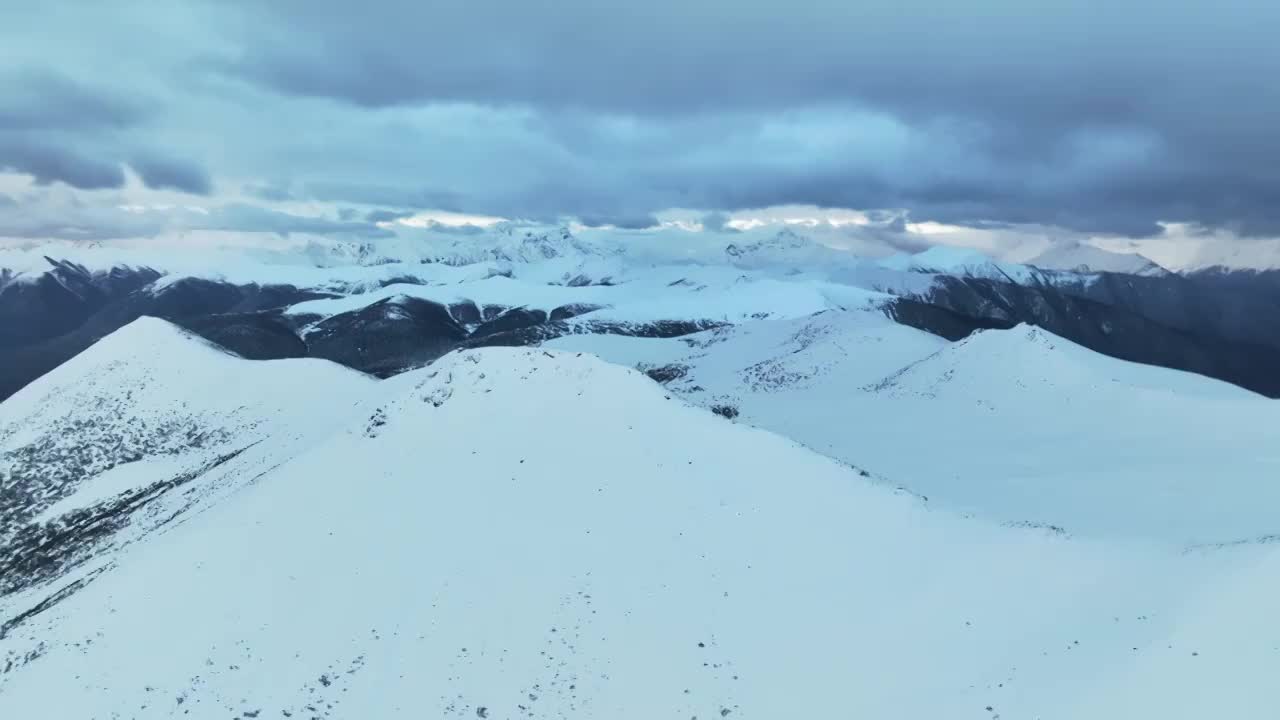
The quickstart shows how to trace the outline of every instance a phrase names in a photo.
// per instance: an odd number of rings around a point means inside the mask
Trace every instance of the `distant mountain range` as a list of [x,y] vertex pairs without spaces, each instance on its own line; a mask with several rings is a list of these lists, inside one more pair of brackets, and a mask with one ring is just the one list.
[[793,230],[740,238],[721,246],[682,246],[669,239],[638,239],[630,243],[582,239],[566,228],[526,230],[501,225],[481,235],[447,235],[416,243],[309,245],[288,254],[268,257],[228,249],[201,269],[165,267],[173,259],[160,254],[146,263],[143,251],[111,254],[109,247],[85,249],[77,259],[0,255],[16,266],[0,271],[0,398],[6,397],[111,332],[141,316],[163,317],[249,358],[320,357],[384,377],[423,365],[457,347],[535,344],[564,334],[597,333],[666,337],[766,318],[788,319],[830,309],[874,308],[903,323],[954,341],[977,329],[1032,324],[1112,357],[1200,373],[1276,398],[1280,390],[1280,272],[1209,270],[1178,274],[1143,258],[1081,245],[1055,247],[1027,264],[997,262],[977,252],[938,246],[914,255],[867,258],[820,244]]
[[[1280,561],[1276,536],[1277,405],[1253,393],[1202,377],[1113,360],[1032,327],[982,331],[956,343],[893,322],[879,310],[827,310],[805,317],[760,319],[672,338],[566,333],[535,348],[460,349],[382,382],[322,359],[246,360],[159,318],[138,318],[0,402],[0,707],[24,717],[360,718],[405,715],[453,718],[817,717],[838,708],[856,717],[1199,717],[1217,707],[1238,718],[1268,706],[1280,656],[1268,631]],[[1210,698],[1202,683],[1230,679],[1232,693]],[[384,320],[412,304],[375,301]]]
[[282,253],[227,249],[201,258],[95,247],[73,257],[12,255],[0,289],[0,715],[27,718],[687,718],[1136,718],[1262,717],[1271,710],[1280,657],[1271,627],[1280,565],[1280,404],[1280,339],[1275,274],[1215,270],[1179,275],[1136,259],[1063,251],[1034,264],[1005,263],[951,247],[867,259],[791,232],[735,236],[719,246],[685,246],[662,239],[612,244],[557,228],[534,232],[503,227],[481,236],[400,245],[304,244]]

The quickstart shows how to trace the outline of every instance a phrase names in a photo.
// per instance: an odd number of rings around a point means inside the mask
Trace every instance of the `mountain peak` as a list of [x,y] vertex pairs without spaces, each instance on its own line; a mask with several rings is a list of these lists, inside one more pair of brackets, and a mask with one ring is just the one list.
[[1088,273],[1106,272],[1147,276],[1163,276],[1171,273],[1152,260],[1138,253],[1123,253],[1110,251],[1085,242],[1075,241],[1056,242],[1043,252],[1028,260],[1027,264],[1044,269]]

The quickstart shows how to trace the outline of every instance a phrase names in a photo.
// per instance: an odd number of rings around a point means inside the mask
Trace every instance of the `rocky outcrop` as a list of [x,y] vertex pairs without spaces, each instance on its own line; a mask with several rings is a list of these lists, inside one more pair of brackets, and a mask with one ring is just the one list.
[[[28,383],[92,345],[96,341],[142,316],[160,317],[189,328],[251,358],[297,357],[297,344],[287,338],[287,323],[273,310],[328,295],[285,285],[238,284],[198,278],[184,278],[158,287],[158,273],[151,270],[119,270],[95,275],[67,263],[55,263],[55,269],[32,282],[12,281],[0,295],[0,327],[10,333],[0,344],[0,399],[6,398]],[[46,321],[53,330],[38,327]],[[31,319],[16,322],[13,317],[27,317]]]
[[310,327],[304,335],[308,355],[326,359],[382,377],[427,364],[451,350],[468,337],[468,331],[455,320],[446,306],[425,300],[401,296],[380,301],[359,309],[330,317]]

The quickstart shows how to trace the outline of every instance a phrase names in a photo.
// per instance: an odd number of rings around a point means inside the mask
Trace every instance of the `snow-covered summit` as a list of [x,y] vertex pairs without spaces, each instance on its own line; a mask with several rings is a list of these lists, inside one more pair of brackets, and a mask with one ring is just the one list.
[[1017,282],[1027,281],[1033,271],[1023,265],[998,262],[980,251],[970,248],[942,245],[934,245],[921,252],[912,254],[899,254],[877,261],[881,267],[901,272],[967,276]]
[[902,373],[884,381],[877,389],[928,394],[962,392],[978,401],[997,402],[991,391],[1006,387],[1021,393],[1035,388],[1044,393],[1046,401],[1071,402],[1073,395],[1122,385],[1127,389],[1183,398],[1201,396],[1261,400],[1258,396],[1233,385],[1189,373],[1109,358],[1031,325],[1022,324],[1011,329],[981,331],[943,348],[936,354],[904,369]]
[[1115,360],[1031,326],[985,331],[954,344],[889,321],[877,313],[827,312],[808,318],[763,321],[671,340],[574,336],[551,341],[553,347],[594,352],[615,362],[645,368],[687,400],[709,407],[733,407],[740,420],[777,432],[946,506],[1007,523],[1034,522],[1089,537],[1138,537],[1181,545],[1232,540],[1272,534],[1277,528],[1268,508],[1280,501],[1280,490],[1270,479],[1280,458],[1273,451],[1280,411],[1272,400],[1199,375]]
[[1146,276],[1166,276],[1170,272],[1153,261],[1138,253],[1124,253],[1109,251],[1086,242],[1056,242],[1043,252],[1028,260],[1027,264],[1040,268],[1086,273],[1110,272]]
[[115,263],[93,268],[68,260],[41,255],[30,264],[19,264],[16,268],[0,267],[0,293],[21,291],[25,287],[45,283],[55,285],[77,300],[89,300],[93,294],[109,291],[120,285],[142,284],[161,275],[158,271],[146,266]]
[[359,263],[367,265],[412,262],[436,262],[451,265],[468,265],[486,262],[507,263],[535,263],[562,258],[580,258],[608,254],[615,249],[581,239],[567,226],[538,227],[506,222],[464,233],[438,230],[427,230],[396,239],[361,243],[356,251]]
[[1176,254],[1172,253],[1168,265],[1183,273],[1211,270],[1222,272],[1241,271],[1263,272],[1280,270],[1280,238],[1252,238],[1245,240],[1223,238],[1210,234],[1205,237],[1183,242],[1176,246]]
[[85,488],[96,495],[97,478],[121,466],[167,459],[159,474],[135,473],[136,482],[128,488],[115,487],[114,495],[164,481],[205,465],[223,454],[241,452],[268,437],[284,445],[332,423],[327,410],[355,402],[372,390],[372,379],[330,362],[310,359],[252,362],[240,358],[165,321],[145,316],[127,325],[15,393],[0,405],[0,478],[4,478],[6,499],[0,506],[0,542],[10,541],[46,510],[67,500]]
[[744,243],[729,243],[725,248],[725,254],[734,261],[770,252],[787,254],[799,252],[804,253],[813,251],[818,245],[810,238],[801,234],[790,228],[784,228],[770,237]]
[[[287,717],[809,717],[840,710],[866,717],[1094,717],[1248,715],[1266,704],[1279,662],[1265,633],[1280,564],[1274,545],[1254,544],[1193,552],[1143,542],[1073,540],[1037,527],[1000,527],[901,492],[790,441],[689,404],[639,373],[575,351],[493,348],[453,353],[432,366],[378,383],[360,404],[329,406],[342,423],[291,433],[260,433],[261,463],[227,462],[252,481],[212,498],[174,523],[109,550],[87,574],[2,599],[0,704],[16,715],[222,718]],[[252,376],[272,366],[216,355]],[[1203,683],[1233,688],[1223,696],[1203,693]],[[308,442],[276,443],[300,433]]]
[[869,262],[848,251],[836,249],[820,243],[808,235],[789,228],[784,228],[769,236],[755,240],[747,239],[728,243],[723,250],[727,262],[735,267],[772,272],[785,276],[804,273],[815,274],[820,276],[851,267],[857,267]]

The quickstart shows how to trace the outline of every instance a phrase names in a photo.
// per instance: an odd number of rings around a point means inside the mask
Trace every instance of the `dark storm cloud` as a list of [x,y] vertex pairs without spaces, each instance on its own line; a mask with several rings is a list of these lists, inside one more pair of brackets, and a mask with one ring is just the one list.
[[167,189],[208,196],[212,189],[212,182],[207,172],[199,166],[182,160],[154,155],[144,155],[131,159],[129,164],[138,174],[146,186],[153,189]]
[[[1012,0],[987,0],[965,4],[897,0],[760,2],[659,0],[649,3],[565,0],[553,6],[497,0],[427,4],[411,0],[363,3],[357,13],[348,1],[283,0],[271,3],[232,2],[246,12],[237,27],[245,29],[233,59],[222,62],[222,71],[285,93],[329,97],[372,107],[441,100],[583,106],[624,112],[788,106],[850,97],[909,96],[934,90],[976,107],[998,98],[1056,95],[1040,83],[1017,88],[1007,84],[961,86],[961,81],[1014,75],[1032,80],[1043,66],[1077,62],[1076,76],[1091,71],[1089,58],[1056,57],[1091,46],[1091,36],[1104,36],[1101,48],[1150,19],[1142,12],[1099,13],[1075,3],[1045,2],[1030,10]],[[1125,105],[1121,87],[1091,100],[1089,112],[1110,112]],[[1123,26],[1110,31],[1104,26],[1117,20]]]
[[1075,0],[942,2],[935,0],[838,0],[654,2],[645,3],[563,0],[552,7],[501,0],[431,3],[403,0],[361,3],[358,10],[346,0],[278,0],[269,4],[240,0],[234,59],[222,62],[221,71],[284,93],[334,98],[367,107],[445,100],[573,106],[632,113],[788,107],[853,99],[922,116],[986,114],[1035,120],[1036,128],[1068,128],[1135,121],[1187,93],[1220,99],[1267,88],[1250,83],[1265,76],[1274,52],[1273,33],[1280,9],[1247,0],[1225,0],[1212,4],[1124,0],[1103,4]]
[[409,211],[403,211],[383,209],[376,209],[370,211],[365,214],[365,221],[370,223],[391,222],[410,217],[415,213]]
[[578,216],[578,220],[584,225],[591,227],[604,227],[609,226],[621,229],[636,230],[657,227],[660,223],[653,214],[631,215],[622,215],[618,216],[587,214]]
[[368,222],[353,222],[292,214],[245,204],[235,204],[212,209],[205,217],[192,225],[205,229],[251,232],[266,232],[284,235],[295,233],[326,235],[346,235],[368,238],[391,238],[395,234]]
[[39,185],[61,182],[76,188],[90,190],[122,187],[125,182],[125,175],[120,164],[80,154],[68,148],[55,147],[24,137],[8,137],[0,134],[0,169],[23,173],[31,175]]
[[862,230],[859,234],[864,236],[879,239],[888,246],[899,252],[910,254],[921,253],[933,245],[926,237],[916,233],[904,232],[900,233],[896,232],[888,233],[872,229],[870,230]]
[[[7,137],[0,134],[0,169],[29,174],[39,184],[64,183],[72,187],[87,190],[116,189],[125,186],[126,179],[121,162],[115,160],[117,153],[110,148],[100,149],[101,157],[78,153],[70,143],[60,145],[29,136]],[[184,161],[153,155],[140,155],[127,162],[137,173],[147,187],[154,189],[169,189],[204,195],[209,194],[212,188],[210,177],[202,168]]]
[[128,159],[120,135],[147,122],[149,107],[127,90],[111,90],[87,84],[51,70],[27,68],[0,73],[0,167],[30,174],[40,183],[62,182],[80,189],[120,188],[125,182],[122,162],[133,168],[147,187],[207,195],[213,187],[205,170],[191,163],[144,150],[133,152]]
[[707,230],[722,232],[737,232],[736,228],[729,226],[728,223],[731,219],[729,215],[723,212],[718,211],[704,214],[699,223]]
[[26,69],[0,72],[0,132],[20,130],[51,130],[121,128],[135,125],[145,117],[142,105],[122,94],[109,92],[83,84],[62,74],[45,69]]
[[256,198],[270,202],[285,202],[299,199],[288,188],[282,185],[272,184],[251,184],[245,188],[245,192],[249,195]]
[[422,209],[431,209],[458,212],[464,212],[465,200],[461,194],[453,191],[442,191],[416,188],[415,183],[411,181],[402,186],[391,185],[383,183],[362,183],[338,181],[318,181],[306,185],[302,192],[311,199],[332,202],[350,202],[373,205],[390,205]]
[[166,229],[172,217],[157,213],[130,213],[113,207],[90,207],[78,204],[52,209],[22,204],[9,207],[0,205],[0,237],[31,239],[105,240],[154,236]]
[[43,239],[47,238],[97,240],[136,237],[152,237],[166,232],[201,230],[250,233],[330,235],[372,239],[392,237],[393,233],[366,222],[353,222],[281,212],[243,204],[220,206],[204,211],[176,208],[129,211],[118,208],[75,204],[50,211],[40,211],[17,204],[9,206],[0,201],[0,237]]
[[[1257,236],[1280,233],[1280,133],[1280,86],[1272,78],[1280,62],[1280,4],[1241,0],[1215,2],[943,0],[655,0],[645,3],[592,0],[526,3],[509,0],[272,0],[193,0],[167,5],[135,1],[74,7],[78,22],[68,26],[56,0],[34,5],[0,32],[10,72],[0,72],[0,166],[84,189],[120,187],[122,162],[134,165],[147,184],[200,193],[229,182],[257,201],[450,211],[539,220],[572,216],[614,225],[638,226],[666,208],[723,213],[779,205],[906,210],[910,218],[985,227],[1032,224],[1143,237],[1160,232],[1158,221],[1188,222]],[[134,160],[163,150],[169,164],[145,172]],[[360,226],[355,214],[334,222]]]
[[[1044,221],[1084,230],[1148,234],[1157,220],[1193,220],[1269,231],[1280,212],[1267,189],[1280,181],[1280,141],[1270,127],[1280,112],[1280,95],[1270,77],[1280,60],[1272,35],[1280,20],[1280,6],[1233,0],[1210,4],[1190,3],[981,0],[970,4],[918,0],[801,0],[794,2],[605,3],[569,0],[554,6],[491,0],[457,3],[382,2],[364,4],[354,13],[347,2],[284,0],[266,5],[237,3],[254,30],[239,35],[235,55],[218,63],[219,72],[285,95],[332,98],[359,107],[390,107],[456,101],[638,117],[640,133],[670,128],[671,118],[710,112],[773,113],[781,123],[795,107],[847,105],[886,114],[928,137],[927,144],[942,158],[966,150],[947,178],[912,180],[909,167],[893,167],[854,156],[779,176],[757,167],[753,176],[665,177],[666,193],[634,187],[632,199],[597,211],[639,215],[695,197],[720,210],[790,203],[859,207],[908,206],[915,218],[967,223]],[[583,163],[604,165],[616,157],[618,137],[580,147]],[[592,210],[545,205],[544,214]],[[1116,164],[1135,176],[1116,180],[1110,174]],[[704,138],[703,149],[716,152],[715,138]],[[1150,142],[1142,154],[1125,144]]]
[[479,235],[485,232],[485,227],[469,223],[459,224],[446,224],[435,221],[429,221],[424,228],[406,228],[399,231],[397,235],[408,237],[412,237],[418,234],[420,230],[432,233],[463,236],[470,236]]

